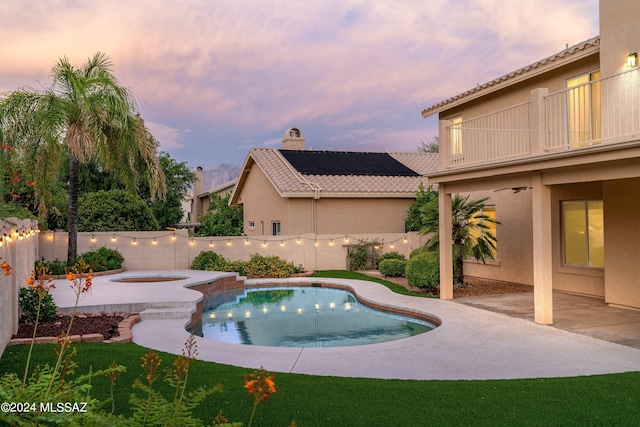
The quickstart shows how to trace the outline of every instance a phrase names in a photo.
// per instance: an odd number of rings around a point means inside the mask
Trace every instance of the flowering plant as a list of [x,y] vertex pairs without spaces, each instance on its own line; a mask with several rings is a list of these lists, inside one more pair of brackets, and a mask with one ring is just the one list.
[[270,394],[276,393],[276,389],[274,380],[275,374],[268,372],[261,368],[261,369],[255,371],[244,378],[245,386],[249,395],[252,395],[254,400],[254,404],[248,425],[251,426],[258,404],[262,401],[268,401]]

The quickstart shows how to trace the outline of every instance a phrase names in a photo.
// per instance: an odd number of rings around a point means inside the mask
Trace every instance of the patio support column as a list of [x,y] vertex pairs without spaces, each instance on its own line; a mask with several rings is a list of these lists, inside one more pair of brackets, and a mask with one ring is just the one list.
[[553,303],[552,252],[551,207],[551,191],[549,187],[542,184],[541,172],[537,171],[532,174],[532,183],[533,253],[534,312],[534,322],[541,324],[553,324]]
[[440,280],[440,299],[447,300],[453,299],[453,271],[452,248],[452,217],[451,194],[446,192],[445,184],[440,184],[439,191],[439,236]]

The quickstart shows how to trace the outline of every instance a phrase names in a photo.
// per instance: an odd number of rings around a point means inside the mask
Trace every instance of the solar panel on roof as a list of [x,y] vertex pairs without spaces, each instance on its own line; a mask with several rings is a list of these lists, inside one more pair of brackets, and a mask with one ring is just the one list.
[[350,152],[301,150],[279,150],[283,157],[300,173],[314,175],[363,175],[386,176],[418,176],[420,175],[386,153]]

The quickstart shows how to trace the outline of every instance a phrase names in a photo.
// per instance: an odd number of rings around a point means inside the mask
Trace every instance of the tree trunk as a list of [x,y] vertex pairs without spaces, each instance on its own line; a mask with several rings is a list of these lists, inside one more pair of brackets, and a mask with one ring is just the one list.
[[456,272],[455,283],[458,284],[464,284],[464,275],[463,268],[464,260],[460,257],[455,260]]
[[67,257],[68,262],[74,261],[77,255],[77,244],[78,222],[78,191],[79,181],[78,177],[79,171],[79,160],[70,155],[69,182],[69,192],[68,215],[68,253]]

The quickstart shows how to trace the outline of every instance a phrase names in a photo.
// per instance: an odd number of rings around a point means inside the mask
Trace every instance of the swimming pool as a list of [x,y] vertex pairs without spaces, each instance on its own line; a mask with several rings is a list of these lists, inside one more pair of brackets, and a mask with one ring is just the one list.
[[201,324],[193,328],[196,334],[215,341],[252,345],[284,347],[330,347],[364,345],[396,340],[427,332],[437,327],[431,322],[372,309],[359,302],[352,293],[343,290],[323,287],[274,287],[230,291],[218,294],[209,304],[212,308],[203,312]]

